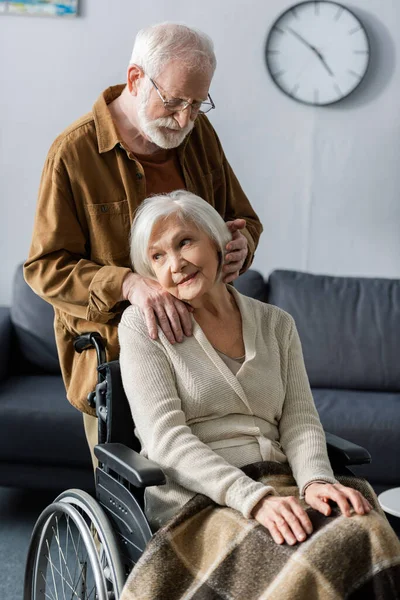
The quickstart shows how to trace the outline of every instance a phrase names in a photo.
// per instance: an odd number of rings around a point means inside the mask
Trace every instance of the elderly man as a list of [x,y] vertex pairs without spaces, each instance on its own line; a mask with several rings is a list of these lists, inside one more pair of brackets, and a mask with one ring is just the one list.
[[251,263],[262,227],[224,155],[220,142],[205,113],[214,108],[209,90],[216,63],[211,40],[204,34],[182,25],[165,23],[144,29],[137,34],[125,84],[108,88],[95,103],[92,111],[71,125],[54,142],[47,157],[42,176],[32,244],[25,266],[25,278],[32,288],[55,307],[55,332],[62,371],[69,401],[86,414],[94,414],[86,399],[96,382],[95,358],[92,352],[75,353],[72,342],[77,335],[89,331],[98,331],[107,342],[107,360],[118,357],[117,326],[122,312],[129,302],[138,305],[144,312],[150,337],[157,337],[157,321],[171,343],[183,341],[183,335],[191,335],[191,321],[188,306],[161,290],[155,281],[141,277],[132,272],[129,254],[129,233],[135,210],[148,195],[187,189],[204,198],[218,210],[233,233],[233,240],[228,244],[224,267],[225,281],[230,282]]

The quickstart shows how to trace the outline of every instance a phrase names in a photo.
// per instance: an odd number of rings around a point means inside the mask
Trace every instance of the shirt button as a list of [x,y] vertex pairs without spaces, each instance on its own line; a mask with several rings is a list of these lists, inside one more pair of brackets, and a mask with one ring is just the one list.
[[136,175],[136,179],[140,180],[144,177],[143,176],[141,172],[137,172]]
[[108,211],[108,206],[102,205],[101,208],[101,212],[105,213],[106,212]]

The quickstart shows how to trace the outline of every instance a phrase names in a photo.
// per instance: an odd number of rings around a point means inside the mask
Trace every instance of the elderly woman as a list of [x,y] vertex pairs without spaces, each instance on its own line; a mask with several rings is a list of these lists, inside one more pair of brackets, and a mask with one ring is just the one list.
[[[157,462],[166,474],[167,485],[146,489],[145,512],[154,531],[161,528],[128,580],[122,598],[153,598],[196,597],[197,590],[206,585],[211,597],[223,588],[231,598],[259,598],[276,585],[276,575],[295,555],[295,545],[301,543],[314,549],[312,531],[324,532],[325,519],[316,517],[319,513],[336,521],[335,529],[326,525],[329,547],[338,543],[337,572],[332,576],[334,546],[329,549],[330,577],[306,557],[305,565],[289,568],[287,576],[295,581],[297,597],[311,597],[309,587],[299,594],[299,581],[317,581],[316,571],[322,571],[318,589],[325,590],[323,598],[340,598],[370,581],[365,572],[377,564],[369,562],[352,577],[355,560],[362,559],[352,547],[350,554],[344,554],[343,537],[359,542],[356,531],[364,533],[372,528],[386,544],[379,544],[388,566],[400,562],[400,545],[376,505],[372,491],[365,485],[365,494],[339,482],[333,474],[327,455],[324,433],[313,402],[303,360],[299,337],[292,317],[280,309],[242,295],[221,280],[224,249],[230,238],[225,222],[208,203],[184,190],[150,198],[139,208],[132,227],[131,252],[135,273],[157,280],[166,292],[191,306],[194,333],[180,344],[170,344],[160,328],[158,339],[150,339],[140,308],[131,305],[124,313],[119,328],[121,373],[144,455]],[[244,569],[239,567],[242,593],[230,591],[234,577],[233,547],[239,557],[239,539],[248,539],[249,531],[258,532]],[[174,595],[166,591],[166,577],[175,579]],[[272,573],[266,568],[268,551],[274,557]],[[168,564],[166,548],[160,553],[162,535],[171,555]],[[178,575],[177,562],[186,573]],[[239,524],[231,531],[232,520]],[[356,524],[350,530],[345,522]],[[146,595],[139,594],[142,585]]]

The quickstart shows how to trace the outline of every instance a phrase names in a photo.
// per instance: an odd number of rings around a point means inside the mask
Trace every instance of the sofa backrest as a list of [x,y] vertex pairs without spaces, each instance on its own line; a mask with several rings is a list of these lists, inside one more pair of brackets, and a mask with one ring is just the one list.
[[294,317],[302,343],[305,361],[310,382],[312,387],[400,391],[400,280],[375,278],[337,277],[284,270],[278,270],[271,273],[268,283],[269,290],[268,301],[282,308]]
[[35,294],[25,281],[23,275],[23,264],[17,267],[14,277],[11,312],[11,318],[15,331],[16,340],[19,354],[25,362],[25,366],[37,367],[46,372],[55,374],[60,372],[54,329],[54,310],[52,306]]

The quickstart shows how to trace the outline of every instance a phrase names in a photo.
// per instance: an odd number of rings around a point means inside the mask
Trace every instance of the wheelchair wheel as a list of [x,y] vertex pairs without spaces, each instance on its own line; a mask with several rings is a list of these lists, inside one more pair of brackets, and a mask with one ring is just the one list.
[[55,502],[62,502],[72,505],[82,515],[90,529],[97,549],[101,565],[106,579],[110,599],[114,593],[115,599],[118,599],[122,591],[126,578],[120,556],[117,539],[109,520],[101,507],[95,499],[87,493],[81,490],[76,489],[72,489],[64,492],[56,498]]
[[104,600],[118,599],[125,579],[114,534],[101,508],[91,496],[79,490],[68,490],[62,494],[40,515],[33,532],[29,550],[25,577],[24,600],[59,600],[87,600],[91,599]]
[[73,506],[59,501],[46,507],[39,517],[33,531],[27,559],[24,587],[24,600],[73,599],[85,600],[91,598],[99,600],[108,600],[107,587],[106,581],[93,536],[82,515]]

